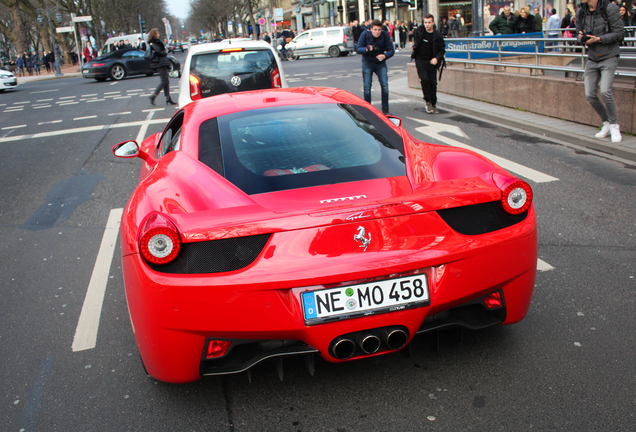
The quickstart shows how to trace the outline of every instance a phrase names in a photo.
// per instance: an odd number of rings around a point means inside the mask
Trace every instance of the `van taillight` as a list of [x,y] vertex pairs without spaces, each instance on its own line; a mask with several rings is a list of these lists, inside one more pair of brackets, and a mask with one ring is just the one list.
[[346,44],[347,40],[347,36],[345,32],[343,32],[343,43]]
[[272,88],[281,88],[282,86],[280,73],[278,68],[275,68],[272,73],[271,77],[272,83]]
[[200,82],[198,78],[196,76],[190,75],[189,79],[190,85],[190,95],[192,100],[196,100],[201,99],[200,86]]

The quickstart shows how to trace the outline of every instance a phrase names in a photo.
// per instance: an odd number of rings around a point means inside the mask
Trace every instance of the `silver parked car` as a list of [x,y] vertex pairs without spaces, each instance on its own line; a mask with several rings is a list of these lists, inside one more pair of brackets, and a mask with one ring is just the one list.
[[352,33],[350,27],[325,27],[308,30],[300,34],[285,46],[285,49],[291,51],[287,56],[288,59],[294,59],[306,55],[330,55],[331,57],[346,56],[355,49]]

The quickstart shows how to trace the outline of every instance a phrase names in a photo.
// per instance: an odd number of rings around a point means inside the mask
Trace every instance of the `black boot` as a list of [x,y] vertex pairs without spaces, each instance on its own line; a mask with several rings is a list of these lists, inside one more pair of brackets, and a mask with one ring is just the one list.
[[166,99],[166,104],[169,105],[176,105],[177,103],[172,100],[170,96],[169,95]]
[[155,101],[156,95],[154,94],[152,95],[151,95],[149,99],[150,99],[150,101],[153,106],[155,105]]

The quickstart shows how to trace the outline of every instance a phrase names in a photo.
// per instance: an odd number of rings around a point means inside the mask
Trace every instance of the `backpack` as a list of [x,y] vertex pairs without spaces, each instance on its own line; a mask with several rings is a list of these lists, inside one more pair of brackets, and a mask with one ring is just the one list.
[[144,58],[149,61],[152,61],[155,55],[154,49],[153,49],[151,44],[149,43],[148,42],[146,50],[144,54]]
[[[609,4],[612,1],[608,0],[603,0],[603,2],[600,10],[602,18],[605,22],[606,30],[607,32],[609,24],[607,20],[607,8]],[[589,12],[589,8],[585,5],[585,10],[583,6],[582,5],[577,12],[576,16],[577,22],[581,21],[584,26],[584,19],[585,11],[588,10]]]

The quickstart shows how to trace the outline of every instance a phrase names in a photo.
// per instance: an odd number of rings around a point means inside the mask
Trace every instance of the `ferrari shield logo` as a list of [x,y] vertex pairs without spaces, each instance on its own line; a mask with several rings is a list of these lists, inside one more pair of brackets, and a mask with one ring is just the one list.
[[231,79],[231,84],[237,87],[241,84],[241,80],[239,76],[233,76]]
[[368,238],[369,239],[365,238],[366,231],[365,231],[364,227],[360,226],[359,225],[357,235],[354,235],[354,240],[361,243],[359,247],[363,247],[366,252],[366,250],[371,241],[371,233],[369,233]]

